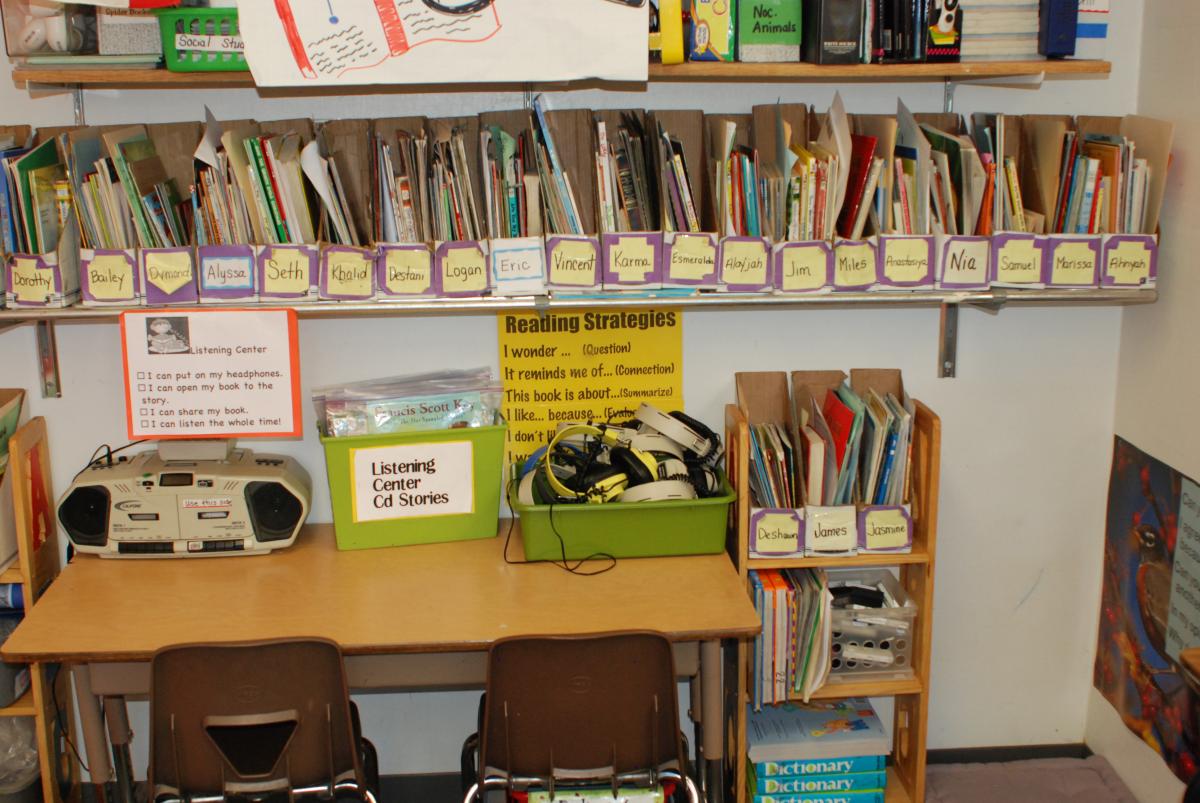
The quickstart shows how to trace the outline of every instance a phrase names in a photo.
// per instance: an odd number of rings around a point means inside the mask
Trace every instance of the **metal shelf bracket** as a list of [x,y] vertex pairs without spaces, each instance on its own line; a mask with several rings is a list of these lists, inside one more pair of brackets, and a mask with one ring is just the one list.
[[939,359],[938,374],[939,378],[954,378],[956,374],[958,323],[959,305],[955,303],[946,303],[941,305],[941,312],[939,346]]
[[60,398],[62,394],[54,324],[52,320],[43,320],[36,321],[36,333],[39,371],[42,387],[43,398]]

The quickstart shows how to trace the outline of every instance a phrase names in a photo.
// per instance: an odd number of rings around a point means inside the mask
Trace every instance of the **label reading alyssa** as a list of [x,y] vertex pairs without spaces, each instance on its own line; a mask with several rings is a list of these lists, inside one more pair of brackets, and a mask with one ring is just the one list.
[[794,514],[788,513],[763,513],[755,518],[754,533],[755,554],[773,554],[777,555],[802,553],[803,547],[800,541],[801,533],[800,519]]
[[550,253],[549,280],[551,284],[564,286],[589,287],[596,285],[596,247],[593,240],[573,240],[565,239],[555,242]]
[[172,295],[194,280],[192,254],[188,251],[148,251],[144,253],[146,281],[167,295]]
[[722,249],[720,278],[725,285],[738,285],[759,286],[768,284],[767,267],[767,251],[764,243],[757,240],[729,240],[723,244]]
[[1041,280],[1041,249],[1036,245],[1034,240],[1029,238],[1020,238],[1008,242],[998,248],[996,267],[996,282],[1015,284],[1034,284]]
[[355,522],[363,522],[472,513],[474,509],[473,443],[464,441],[350,449],[352,510]]
[[432,278],[432,263],[430,251],[426,248],[384,248],[384,285],[390,293],[398,295],[420,295],[430,290]]
[[447,294],[484,292],[487,288],[487,268],[485,259],[480,248],[474,246],[449,248],[442,261],[442,291]]
[[134,266],[131,258],[123,254],[97,254],[82,267],[88,277],[88,289],[91,296],[98,300],[111,301],[134,300]]
[[204,257],[201,266],[201,277],[202,287],[206,290],[250,290],[254,287],[253,270],[253,258],[247,254],[243,256],[220,256]]
[[668,267],[668,280],[697,282],[701,281],[715,272],[715,260],[716,250],[709,235],[680,233],[675,235],[674,241],[670,248],[670,255]]
[[1096,245],[1087,242],[1071,240],[1054,242],[1051,273],[1051,284],[1057,286],[1089,286],[1095,284],[1096,260]]
[[1141,285],[1149,279],[1152,259],[1152,252],[1145,243],[1136,241],[1124,241],[1107,251],[1105,261],[1105,276],[1109,283],[1119,285]]
[[828,252],[820,245],[784,245],[780,253],[782,269],[780,289],[787,292],[801,292],[821,289],[826,284],[827,274]]

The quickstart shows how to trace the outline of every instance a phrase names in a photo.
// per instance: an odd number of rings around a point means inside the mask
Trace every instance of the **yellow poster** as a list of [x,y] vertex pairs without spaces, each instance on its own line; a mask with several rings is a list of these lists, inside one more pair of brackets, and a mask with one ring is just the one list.
[[683,410],[682,377],[682,312],[676,309],[656,308],[624,311],[590,310],[577,312],[519,313],[498,315],[500,372],[505,392],[503,410],[509,425],[509,459],[519,462],[547,443],[560,422],[622,422],[629,419],[643,400],[665,411]]

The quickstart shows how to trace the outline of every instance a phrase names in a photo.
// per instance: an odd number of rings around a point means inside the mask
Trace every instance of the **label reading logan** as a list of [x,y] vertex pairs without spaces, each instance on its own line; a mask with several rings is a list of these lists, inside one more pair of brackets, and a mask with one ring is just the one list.
[[450,248],[442,261],[442,290],[447,293],[481,292],[487,289],[486,262],[481,250],[476,246]]
[[456,441],[351,449],[349,458],[352,513],[355,522],[364,522],[470,513],[474,512],[473,445],[470,441]]

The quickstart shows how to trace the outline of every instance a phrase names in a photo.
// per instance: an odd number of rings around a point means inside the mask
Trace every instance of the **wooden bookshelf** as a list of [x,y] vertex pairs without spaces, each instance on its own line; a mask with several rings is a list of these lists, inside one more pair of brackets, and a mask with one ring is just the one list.
[[[826,82],[951,81],[981,78],[1015,77],[1043,74],[1048,77],[1105,78],[1112,70],[1108,61],[1064,59],[1053,60],[986,61],[955,63],[820,65],[804,63],[758,63],[690,62],[674,65],[650,64],[648,77],[649,82]],[[256,85],[250,72],[173,72],[160,68],[94,68],[16,64],[12,70],[14,84],[21,86],[32,84],[55,85],[89,88],[150,89],[213,88],[252,88]],[[301,87],[265,91],[285,93],[298,91],[311,92],[342,93],[359,87]],[[401,92],[433,88],[427,85],[378,85],[369,87],[370,91]],[[463,84],[454,87],[464,91],[479,87]]]
[[805,568],[865,568],[914,564],[927,564],[931,558],[925,544],[914,544],[912,552],[901,554],[861,554],[850,557],[761,558],[748,558],[746,562],[748,569],[782,569]]
[[888,678],[877,679],[867,678],[855,679],[855,676],[832,676],[825,685],[813,692],[812,699],[819,700],[840,699],[852,697],[883,697],[923,693],[924,682],[916,677]]

